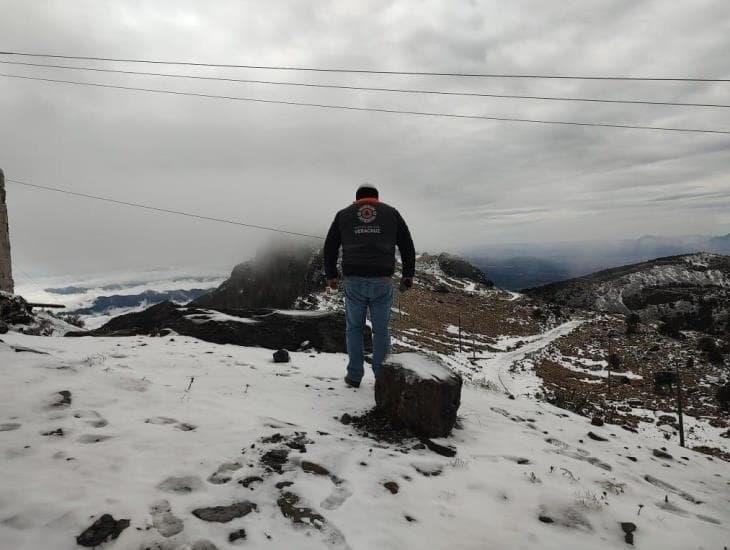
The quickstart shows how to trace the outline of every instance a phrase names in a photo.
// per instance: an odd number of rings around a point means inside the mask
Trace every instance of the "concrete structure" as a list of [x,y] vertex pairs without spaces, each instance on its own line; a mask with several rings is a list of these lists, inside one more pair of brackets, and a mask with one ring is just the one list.
[[14,293],[14,285],[12,275],[12,270],[9,231],[8,213],[6,203],[5,180],[3,171],[0,168],[0,291]]

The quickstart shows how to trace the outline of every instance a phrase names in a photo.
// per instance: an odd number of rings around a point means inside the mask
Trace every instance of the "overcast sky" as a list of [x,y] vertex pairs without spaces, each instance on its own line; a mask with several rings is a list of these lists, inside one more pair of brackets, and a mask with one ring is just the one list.
[[[557,126],[340,111],[184,97],[0,78],[0,164],[9,178],[168,208],[323,235],[335,212],[352,200],[355,188],[365,180],[379,186],[382,199],[398,207],[410,225],[419,251],[457,250],[484,243],[630,238],[642,235],[717,234],[730,232],[730,136]],[[0,1],[0,50],[243,64],[342,67],[421,71],[706,77],[730,78],[730,2],[724,0],[429,1],[230,1]],[[37,191],[8,184],[11,234],[16,265],[33,274],[103,272],[177,266],[231,266],[271,238],[266,233]],[[125,85],[332,104],[558,120],[720,129],[730,130],[730,109],[614,105],[373,93],[106,74],[1,65],[0,72]],[[730,84],[651,83],[406,77],[152,66],[76,61],[84,66],[291,81],[544,95],[730,103]]]

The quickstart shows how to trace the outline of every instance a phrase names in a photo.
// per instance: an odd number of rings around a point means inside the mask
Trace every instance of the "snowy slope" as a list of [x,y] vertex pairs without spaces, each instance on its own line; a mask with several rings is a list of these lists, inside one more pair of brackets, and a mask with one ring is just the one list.
[[[383,444],[364,437],[337,419],[344,413],[358,414],[372,406],[372,378],[358,390],[346,389],[341,379],[347,359],[341,355],[294,353],[290,365],[274,365],[268,350],[215,345],[174,336],[163,338],[86,339],[41,338],[9,333],[0,347],[0,549],[76,549],[75,538],[103,512],[132,523],[109,548],[194,548],[193,543],[207,539],[218,548],[337,549],[629,549],[619,522],[635,522],[635,549],[720,550],[730,543],[730,466],[666,443],[671,459],[652,456],[658,442],[612,427],[593,427],[583,418],[527,398],[508,399],[504,394],[471,385],[464,387],[461,426],[449,440],[459,452],[451,459],[405,444]],[[260,461],[262,455],[284,444],[261,439],[275,435],[292,436],[305,431],[306,454],[291,448],[281,473],[266,473]],[[291,523],[276,505],[287,490],[324,518],[320,529]],[[198,507],[227,505],[249,499],[257,510],[228,523],[208,523],[191,514]],[[304,459],[328,469],[330,476],[302,471]],[[245,528],[248,540],[228,543],[229,533]],[[37,349],[48,355],[12,352],[7,344]],[[71,404],[55,406],[63,389],[71,392]],[[209,479],[223,464],[237,462],[241,469],[221,469],[213,484]],[[394,495],[382,485],[392,480],[400,486]],[[236,481],[260,475],[247,489]],[[276,489],[280,481],[294,482],[290,487]],[[518,360],[524,351],[499,361]],[[61,428],[64,435],[41,435]],[[589,430],[607,441],[588,438]]]

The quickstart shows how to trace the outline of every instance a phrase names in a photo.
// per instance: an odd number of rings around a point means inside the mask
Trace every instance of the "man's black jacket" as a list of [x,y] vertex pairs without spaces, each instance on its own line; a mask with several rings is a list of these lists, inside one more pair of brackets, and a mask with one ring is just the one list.
[[329,230],[324,247],[325,274],[328,279],[334,279],[338,277],[337,264],[340,246],[343,251],[343,276],[361,276],[366,277],[393,276],[395,269],[395,246],[399,249],[403,265],[403,278],[412,278],[415,273],[415,249],[408,227],[399,212],[394,208],[375,199],[362,199],[338,212]]

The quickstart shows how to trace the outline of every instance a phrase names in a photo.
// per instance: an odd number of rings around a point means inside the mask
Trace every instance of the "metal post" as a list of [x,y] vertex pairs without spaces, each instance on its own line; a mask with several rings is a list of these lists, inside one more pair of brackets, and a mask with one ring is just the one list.
[[458,329],[459,347],[459,351],[461,354],[462,350],[462,328],[461,317],[461,313],[459,313],[458,320]]
[[[683,417],[683,406],[682,385],[681,374],[678,363],[675,363],[675,368],[677,391],[677,406],[680,441],[680,446],[685,448],[685,441]],[[694,366],[693,358],[689,358],[687,362],[687,368],[690,369]]]
[[9,232],[8,213],[6,203],[5,180],[3,171],[0,168],[0,291],[14,293],[14,284],[12,276],[12,269],[10,245]]

